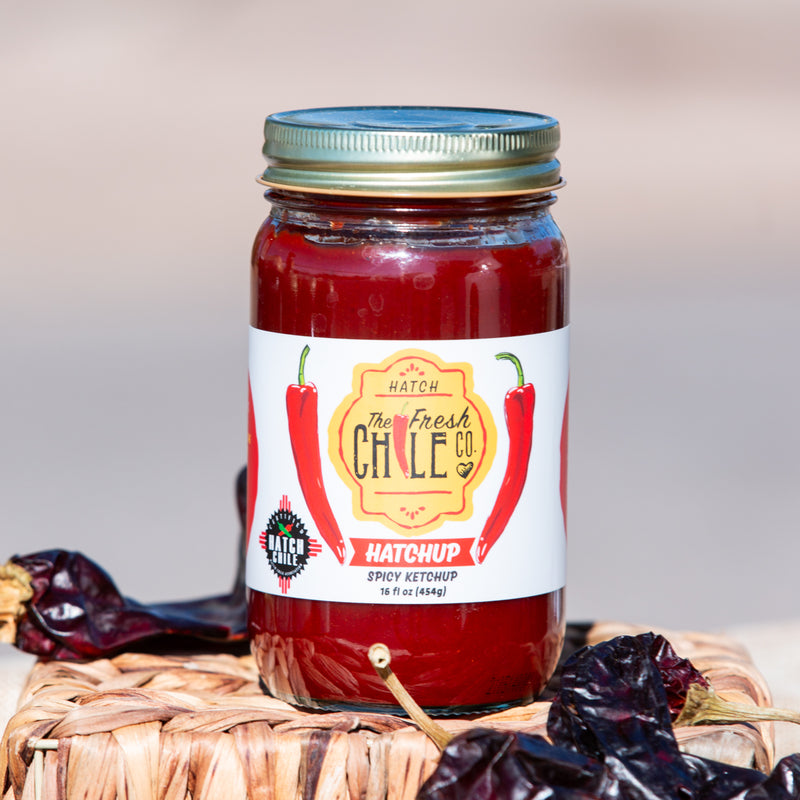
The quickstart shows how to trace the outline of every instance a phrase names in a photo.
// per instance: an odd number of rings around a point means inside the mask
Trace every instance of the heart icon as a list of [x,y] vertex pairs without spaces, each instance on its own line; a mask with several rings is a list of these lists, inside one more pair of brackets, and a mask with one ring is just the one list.
[[474,465],[472,461],[464,463],[459,463],[457,466],[457,472],[460,477],[465,478],[469,475],[473,468]]

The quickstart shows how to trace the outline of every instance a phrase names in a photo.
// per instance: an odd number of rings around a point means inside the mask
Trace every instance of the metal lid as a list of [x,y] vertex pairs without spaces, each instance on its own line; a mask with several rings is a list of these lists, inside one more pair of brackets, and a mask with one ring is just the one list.
[[488,109],[405,106],[366,106],[299,110],[273,114],[266,119],[264,153],[269,165],[259,181],[271,187],[334,194],[439,197],[540,193],[560,187],[560,163],[554,158],[561,138],[557,120],[535,113]]

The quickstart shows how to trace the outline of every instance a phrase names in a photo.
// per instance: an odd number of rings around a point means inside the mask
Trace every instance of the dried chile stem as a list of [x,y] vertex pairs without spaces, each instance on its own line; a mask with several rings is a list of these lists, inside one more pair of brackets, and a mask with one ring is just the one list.
[[391,657],[389,648],[380,642],[371,646],[368,652],[369,659],[377,673],[402,707],[420,728],[437,746],[440,750],[444,749],[453,737],[426,714],[423,710],[414,700],[390,668]]
[[800,713],[781,709],[769,708],[731,702],[723,699],[712,689],[704,687],[696,682],[689,686],[685,703],[681,712],[673,724],[674,727],[686,725],[713,724],[727,724],[740,722],[783,721],[800,724]]
[[0,642],[9,643],[15,643],[18,620],[25,614],[25,603],[33,597],[33,591],[30,574],[22,567],[11,560],[0,566]]

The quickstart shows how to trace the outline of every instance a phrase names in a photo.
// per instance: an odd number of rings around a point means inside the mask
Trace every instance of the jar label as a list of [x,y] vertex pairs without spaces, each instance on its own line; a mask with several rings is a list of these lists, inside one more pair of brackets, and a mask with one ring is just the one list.
[[565,415],[567,398],[569,329],[501,339],[415,341],[326,339],[268,332],[250,327],[247,585],[262,592],[316,600],[376,603],[462,603],[528,597],[560,589],[565,583]]

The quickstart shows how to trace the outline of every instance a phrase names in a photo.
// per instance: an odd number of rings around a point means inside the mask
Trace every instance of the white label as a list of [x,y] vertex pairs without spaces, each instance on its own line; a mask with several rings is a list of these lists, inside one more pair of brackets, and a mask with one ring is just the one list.
[[265,593],[318,600],[370,603],[458,603],[520,598],[551,592],[564,586],[566,541],[561,462],[565,441],[563,427],[567,399],[569,328],[551,332],[498,339],[412,341],[331,339],[280,334],[251,328],[249,376],[252,403],[250,469],[257,465],[247,556],[247,585]]

